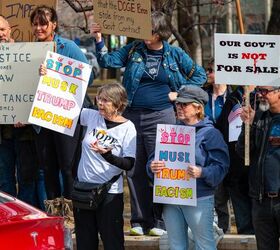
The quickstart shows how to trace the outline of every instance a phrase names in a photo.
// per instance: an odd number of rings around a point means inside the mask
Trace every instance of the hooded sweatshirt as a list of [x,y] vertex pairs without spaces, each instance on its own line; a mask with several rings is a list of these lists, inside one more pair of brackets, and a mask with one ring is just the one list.
[[[202,172],[201,177],[196,179],[197,181],[197,198],[209,196],[214,195],[214,191],[217,185],[222,182],[223,179],[228,171],[229,167],[229,157],[228,148],[226,144],[220,131],[214,128],[212,121],[206,118],[195,125],[189,125],[196,128],[195,158],[196,166],[202,167]],[[149,176],[153,178],[153,174],[150,169],[150,162],[154,159],[154,155],[149,157],[147,168]],[[176,124],[181,125],[186,125],[180,121]]]

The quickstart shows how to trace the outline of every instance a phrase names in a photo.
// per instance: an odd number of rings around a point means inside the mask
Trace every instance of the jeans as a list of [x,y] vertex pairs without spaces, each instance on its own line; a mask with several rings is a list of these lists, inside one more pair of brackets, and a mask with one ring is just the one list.
[[[79,156],[77,156],[77,150],[80,146],[80,136],[81,138],[80,129],[81,125],[77,125],[74,135],[71,137],[45,128],[41,128],[40,133],[36,137],[36,145],[39,158],[39,162],[44,171],[45,182],[47,195],[47,199],[54,199],[63,196],[68,199],[71,199],[71,196],[73,184],[73,180],[72,171],[75,165],[78,162],[74,159]],[[62,180],[62,189],[61,186],[61,178]]]
[[147,162],[150,155],[154,154],[156,137],[156,132],[157,124],[176,124],[175,115],[173,107],[160,111],[156,111],[145,109],[136,109],[128,108],[123,115],[134,123],[137,133],[137,144],[135,165],[132,170],[128,171],[127,178],[130,191],[131,211],[131,227],[142,226],[145,232],[154,227],[165,229],[161,214],[162,206],[161,204],[153,204],[153,187],[149,179],[146,169]]
[[257,250],[279,250],[280,225],[280,196],[273,198],[264,197],[261,203],[257,200],[252,200],[252,207],[253,225],[255,230],[255,234],[257,243]]
[[254,234],[254,230],[252,220],[252,201],[248,194],[248,190],[249,189],[244,186],[238,186],[236,185],[232,187],[231,186],[227,187],[232,203],[235,218],[237,229],[238,234]]
[[164,205],[163,212],[163,216],[168,234],[168,238],[170,250],[188,250],[188,226],[191,230],[195,241],[195,250],[216,250],[216,245],[214,237],[213,225],[214,215],[214,199],[213,195],[208,197],[202,197],[197,200],[197,207],[192,206],[170,205]]
[[218,218],[218,225],[223,231],[225,234],[230,228],[230,219],[229,200],[229,193],[225,186],[224,185],[222,181],[217,187],[215,191],[215,197],[214,195],[215,203],[215,210],[217,214]]
[[2,142],[0,145],[0,190],[5,192],[29,204],[44,210],[43,201],[46,197],[43,178],[43,174],[42,170],[39,170],[39,166],[36,160],[36,156],[35,143],[31,140],[21,141],[14,139],[10,139],[6,140],[2,140]]
[[0,145],[0,190],[9,194],[15,197],[17,193],[16,188],[15,166],[16,162],[16,154],[14,146],[14,141],[12,140],[5,140],[3,139],[1,144]]

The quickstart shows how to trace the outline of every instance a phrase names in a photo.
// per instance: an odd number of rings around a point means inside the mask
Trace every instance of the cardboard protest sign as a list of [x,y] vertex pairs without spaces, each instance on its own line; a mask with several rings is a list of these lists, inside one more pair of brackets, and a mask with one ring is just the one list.
[[40,79],[28,121],[34,124],[68,135],[73,136],[83,102],[87,88],[91,72],[91,67],[90,65],[53,52],[48,52],[44,63],[47,68],[47,74],[40,77]]
[[215,83],[220,84],[245,85],[252,85],[273,86],[280,85],[280,75],[279,71],[280,61],[280,36],[272,35],[257,35],[221,34],[215,33]]
[[14,124],[18,122],[27,123],[28,118],[38,83],[39,79],[39,65],[43,62],[48,50],[54,50],[54,42],[43,43],[45,42],[35,43],[0,43],[0,124]]
[[12,37],[15,41],[20,42],[34,41],[31,29],[30,20],[30,16],[32,12],[37,6],[44,5],[50,6],[56,8],[56,0],[0,0],[0,14],[6,17],[12,29],[11,33]]
[[187,205],[196,206],[197,201],[196,192],[196,179],[190,178],[187,172],[187,168],[189,164],[195,165],[195,128],[186,126],[160,124],[157,127],[157,132],[155,156],[155,160],[165,161],[165,167],[161,172],[154,175],[154,180],[153,201],[157,203]]
[[123,35],[125,36],[142,39],[151,39],[152,35],[151,16],[151,0],[99,0],[97,1],[93,1],[94,13],[94,21],[100,24],[102,28],[102,33],[107,34]]

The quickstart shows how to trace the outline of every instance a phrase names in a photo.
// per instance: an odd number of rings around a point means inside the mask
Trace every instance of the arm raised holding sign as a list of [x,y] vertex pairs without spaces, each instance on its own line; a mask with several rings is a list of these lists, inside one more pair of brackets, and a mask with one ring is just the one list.
[[125,67],[122,83],[126,90],[128,95],[128,106],[124,114],[125,117],[133,121],[136,127],[138,135],[137,137],[138,143],[137,158],[139,159],[136,163],[134,169],[128,174],[128,178],[132,197],[131,201],[132,213],[131,223],[132,225],[131,234],[136,235],[142,235],[146,232],[151,234],[161,235],[163,231],[157,229],[163,229],[158,227],[163,224],[160,212],[154,213],[152,207],[145,204],[152,204],[151,196],[148,195],[150,191],[148,180],[146,172],[147,156],[151,155],[155,151],[156,129],[157,124],[175,124],[175,114],[172,101],[176,99],[177,92],[184,85],[188,85],[192,84],[201,86],[206,80],[206,75],[204,69],[198,65],[180,48],[169,45],[167,41],[171,34],[165,14],[156,10],[151,16],[152,22],[152,37],[148,40],[137,40],[115,51],[109,52],[102,38],[100,25],[95,23],[92,27],[92,33],[96,40],[97,59],[101,67],[108,68],[120,68]]

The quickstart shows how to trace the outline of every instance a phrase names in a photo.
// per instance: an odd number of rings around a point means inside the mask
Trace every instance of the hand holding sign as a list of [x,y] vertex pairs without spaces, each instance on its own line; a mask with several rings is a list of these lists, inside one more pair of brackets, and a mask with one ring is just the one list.
[[189,165],[187,170],[190,177],[193,178],[200,178],[202,173],[202,168],[198,166],[193,165]]
[[92,30],[91,31],[93,35],[94,36],[97,43],[100,42],[101,42],[102,39],[101,28],[100,24],[96,23],[95,22],[92,26]]
[[162,171],[165,167],[165,165],[164,161],[152,161],[150,167],[152,172],[154,173],[158,173]]
[[253,123],[254,115],[255,117],[255,112],[250,105],[248,106],[244,106],[242,109],[242,111],[240,115],[241,119],[244,123],[252,125],[251,124]]

